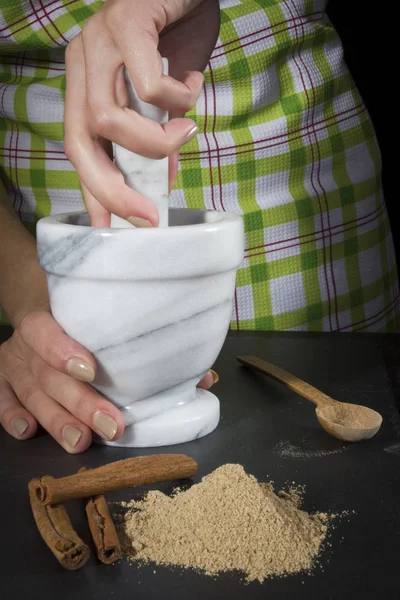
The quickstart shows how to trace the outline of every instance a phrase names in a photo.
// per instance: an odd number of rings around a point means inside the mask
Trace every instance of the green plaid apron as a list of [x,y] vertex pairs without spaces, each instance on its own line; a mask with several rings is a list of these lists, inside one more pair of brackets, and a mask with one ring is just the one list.
[[[390,227],[382,193],[380,155],[371,121],[344,63],[341,44],[325,13],[326,0],[221,0],[222,22],[219,40],[205,73],[206,83],[192,116],[199,123],[200,135],[182,150],[178,180],[171,198],[171,205],[232,211],[243,216],[246,233],[245,259],[238,273],[231,325],[233,329],[357,331],[395,331],[398,327],[399,288]],[[0,9],[0,173],[18,215],[30,229],[41,216],[83,208],[77,175],[63,152],[64,48],[103,2],[88,0],[8,0]]]

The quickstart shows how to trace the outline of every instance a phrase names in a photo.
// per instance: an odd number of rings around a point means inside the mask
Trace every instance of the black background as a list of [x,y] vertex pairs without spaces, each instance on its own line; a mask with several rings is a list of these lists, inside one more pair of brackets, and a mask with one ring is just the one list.
[[[162,449],[131,450],[93,446],[82,455],[68,455],[46,434],[21,444],[0,430],[0,513],[2,517],[0,553],[0,598],[24,598],[28,600],[103,600],[113,598],[120,600],[173,600],[235,599],[351,600],[355,598],[396,600],[400,599],[400,580],[398,575],[400,530],[400,439],[400,419],[398,407],[400,342],[399,336],[385,337],[373,334],[266,334],[230,335],[216,364],[221,380],[214,390],[221,400],[222,420],[216,431],[205,438],[190,443]],[[199,462],[199,471],[194,481],[226,462],[240,463],[260,480],[274,480],[277,490],[292,482],[306,486],[305,508],[310,511],[356,512],[336,522],[321,557],[321,565],[311,575],[299,574],[245,585],[237,574],[225,574],[213,579],[195,572],[156,566],[139,567],[123,560],[112,566],[99,565],[94,557],[78,572],[64,571],[42,541],[34,524],[28,500],[27,483],[30,478],[47,474],[62,476],[76,472],[81,465],[92,467],[133,455],[161,452],[186,452]],[[381,430],[372,440],[348,445],[332,438],[319,427],[312,405],[284,387],[238,365],[235,358],[240,353],[262,356],[291,371],[338,399],[364,404],[380,411],[385,419]],[[77,532],[90,543],[82,503],[74,500],[66,505]],[[306,454],[301,458],[283,456],[280,447],[282,443],[290,444]],[[109,500],[128,499],[141,490],[127,490],[108,496]],[[172,484],[157,486],[168,493]]]
[[399,8],[397,3],[387,2],[370,3],[359,0],[330,0],[327,12],[343,43],[345,60],[371,117],[377,136],[382,156],[384,192],[394,239],[398,265],[400,258],[400,232],[397,225],[399,197],[396,175],[398,168],[399,121],[397,108],[399,95],[394,89],[399,86],[396,80],[399,71],[398,66],[399,50],[393,46],[399,34],[396,30]]

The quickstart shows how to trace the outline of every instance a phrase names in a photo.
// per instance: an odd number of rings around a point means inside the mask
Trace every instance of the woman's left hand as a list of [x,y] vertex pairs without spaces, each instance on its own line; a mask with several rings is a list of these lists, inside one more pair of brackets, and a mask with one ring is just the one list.
[[[158,223],[158,214],[153,202],[126,186],[122,175],[111,161],[111,141],[135,153],[154,159],[170,156],[170,184],[176,177],[178,149],[197,134],[195,121],[181,117],[196,104],[203,82],[203,71],[210,57],[219,32],[220,14],[219,0],[107,0],[102,8],[86,22],[82,31],[66,48],[65,151],[79,174],[85,202],[93,226],[109,227],[111,212],[127,219],[138,217],[148,220],[155,227]],[[125,66],[141,99],[170,112],[171,120],[163,126],[141,116],[127,108],[128,98],[123,74]],[[169,60],[169,76],[163,75],[162,56]]]

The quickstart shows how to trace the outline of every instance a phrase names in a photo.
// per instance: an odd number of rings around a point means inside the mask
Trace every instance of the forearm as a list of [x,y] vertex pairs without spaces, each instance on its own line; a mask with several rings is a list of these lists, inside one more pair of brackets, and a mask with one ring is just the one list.
[[9,203],[6,192],[0,181],[0,304],[14,327],[18,326],[25,315],[34,310],[48,310],[49,302],[45,275],[38,262],[35,239],[26,230],[18,219]]

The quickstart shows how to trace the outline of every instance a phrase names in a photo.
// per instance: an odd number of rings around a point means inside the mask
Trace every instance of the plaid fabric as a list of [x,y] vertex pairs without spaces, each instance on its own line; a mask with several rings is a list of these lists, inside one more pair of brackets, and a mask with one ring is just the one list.
[[[235,212],[243,216],[246,233],[246,256],[238,274],[231,326],[235,329],[354,331],[398,331],[399,291],[392,239],[382,192],[380,155],[371,121],[344,63],[340,41],[325,14],[326,0],[221,0],[222,18],[220,37],[205,74],[206,84],[192,116],[197,121],[201,134],[182,150],[177,184],[171,198],[171,206],[206,208]],[[78,32],[86,19],[102,5],[90,0],[31,0],[11,3],[0,9],[0,155],[1,174],[19,217],[29,226],[42,216],[83,207],[78,178],[63,152],[63,95],[65,87],[63,48]]]

